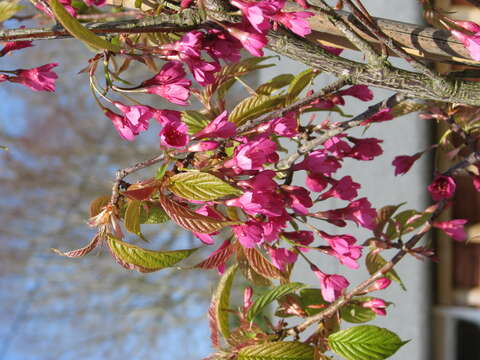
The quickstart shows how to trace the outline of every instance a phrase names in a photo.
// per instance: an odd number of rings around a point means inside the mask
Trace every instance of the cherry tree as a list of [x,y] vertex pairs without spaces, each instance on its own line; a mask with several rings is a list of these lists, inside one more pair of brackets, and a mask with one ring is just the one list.
[[[105,247],[117,263],[129,270],[152,272],[171,267],[220,273],[208,312],[212,343],[216,351],[207,359],[329,359],[334,353],[348,360],[388,358],[406,343],[393,332],[367,323],[377,316],[386,316],[389,304],[378,292],[390,286],[392,281],[404,286],[394,267],[407,256],[423,259],[436,257],[432,247],[422,239],[435,227],[443,231],[455,241],[466,241],[465,218],[440,221],[439,216],[451,204],[456,188],[454,174],[469,174],[476,189],[480,192],[480,155],[477,149],[480,83],[474,80],[480,56],[480,26],[472,22],[454,20],[427,0],[421,0],[427,21],[442,31],[427,28],[420,34],[414,31],[415,26],[372,17],[360,0],[342,0],[333,5],[323,0],[287,2],[283,0],[202,0],[162,1],[140,0],[120,4],[106,1],[36,0],[34,15],[17,15],[21,5],[13,1],[0,1],[0,20],[28,20],[28,26],[0,30],[0,40],[5,41],[0,56],[17,56],[20,67],[22,49],[33,46],[35,41],[75,37],[94,53],[81,72],[98,106],[98,120],[112,124],[112,130],[134,147],[153,120],[161,125],[157,153],[117,172],[110,193],[91,200],[89,225],[95,230],[90,242],[76,250],[54,252],[72,258],[82,257],[99,247]],[[355,181],[355,174],[338,176],[346,161],[372,162],[383,153],[382,139],[365,136],[370,127],[420,110],[422,119],[443,123],[445,130],[439,142],[415,154],[400,154],[392,161],[392,173],[405,175],[423,155],[439,150],[448,152],[451,167],[435,169],[428,189],[432,203],[425,209],[409,209],[407,204],[386,204],[376,209],[362,193],[362,184]],[[155,250],[133,245],[131,237],[144,238],[141,225],[171,222],[195,235],[198,246],[189,249]],[[1,86],[23,85],[35,91],[55,92],[57,61],[29,69],[0,69]],[[254,88],[241,78],[273,65],[264,54],[265,48],[308,65],[308,69],[297,74],[281,74]],[[344,275],[327,273],[312,255],[318,253],[335,258],[341,265],[358,270],[363,254],[369,277],[354,285]],[[341,108],[353,97],[365,102],[375,100],[370,86],[393,90],[395,94],[350,117]],[[305,262],[318,279],[318,289],[291,280],[291,272],[297,262]],[[472,67],[452,74],[440,74],[428,64],[428,60],[454,62]],[[213,249],[205,259],[191,266],[182,264],[201,247]],[[160,108],[141,103],[138,94],[161,98],[172,105]],[[343,229],[349,222],[368,231],[370,236],[359,240]],[[353,61],[342,56],[343,47],[360,50],[366,61]],[[323,72],[335,75],[336,79],[320,89],[314,80]],[[131,67],[141,65],[147,70],[141,79],[126,80]],[[244,292],[243,303],[238,309],[229,303],[232,290]],[[399,56],[415,70],[411,71],[393,66],[388,57]],[[232,104],[235,83],[245,88],[247,96]],[[128,177],[147,168],[151,173],[141,181],[130,183]],[[343,207],[324,209],[332,197],[344,201]],[[275,304],[275,322],[266,316],[268,305]],[[364,129],[364,137],[352,136],[351,129]],[[328,232],[322,224],[334,225],[339,231]],[[447,53],[439,43],[447,44],[456,54]],[[30,27],[36,21],[47,27]],[[339,121],[327,116],[337,112]],[[407,28],[408,38],[398,35]]]

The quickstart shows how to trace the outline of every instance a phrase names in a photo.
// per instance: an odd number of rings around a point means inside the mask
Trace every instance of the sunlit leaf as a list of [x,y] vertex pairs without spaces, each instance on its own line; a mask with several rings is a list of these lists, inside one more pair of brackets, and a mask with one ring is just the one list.
[[235,222],[223,221],[210,217],[199,214],[180,204],[170,199],[163,194],[160,194],[160,202],[163,208],[170,218],[180,226],[187,230],[197,233],[202,233],[209,234],[217,231],[229,225],[237,224]]
[[228,340],[230,333],[228,314],[230,298],[230,294],[235,274],[237,269],[237,265],[234,265],[227,269],[222,276],[213,295],[210,307],[209,313],[211,312],[210,321],[215,321],[216,325],[215,326],[226,340]]
[[237,359],[240,360],[314,360],[314,348],[311,346],[303,343],[291,341],[293,342],[274,342],[255,345],[247,346],[240,350]]
[[18,1],[0,1],[0,22],[6,21],[16,13],[24,8],[24,6],[20,5],[18,5]]
[[194,171],[177,174],[169,178],[168,189],[178,196],[189,200],[204,201],[209,201],[231,195],[240,195],[242,192],[224,181],[213,175],[208,173]]
[[267,82],[261,85],[256,89],[256,93],[260,95],[270,95],[275,91],[284,87],[288,85],[293,81],[294,77],[294,75],[290,74],[282,74],[273,78]]
[[371,321],[375,319],[376,313],[372,310],[368,308],[363,307],[358,304],[353,303],[345,306],[341,308],[340,313],[341,319],[351,323],[363,323]]
[[314,71],[313,69],[308,69],[295,76],[296,77],[292,80],[288,89],[288,98],[292,101],[296,99],[300,94],[312,81],[315,77],[319,74],[318,71]]
[[160,270],[166,268],[171,267],[189,256],[198,249],[197,248],[180,250],[166,251],[156,251],[144,249],[109,236],[107,241],[110,250],[115,259],[119,264],[127,269],[140,271],[141,272],[151,272]]
[[201,113],[197,111],[189,110],[184,110],[181,115],[182,121],[187,125],[189,134],[192,135],[200,131],[208,125],[212,121]]
[[407,342],[401,340],[396,334],[386,329],[370,325],[363,325],[339,331],[333,334],[328,337],[328,343],[332,351],[342,356],[348,360],[380,360],[388,358],[392,355],[402,346]]
[[125,213],[124,223],[126,230],[134,234],[139,235],[141,234],[140,221],[140,216],[141,212],[142,202],[137,200],[133,200],[128,203]]
[[255,95],[246,98],[238,103],[234,108],[230,114],[229,121],[233,122],[239,126],[243,124],[250,119],[257,117],[270,111],[275,109],[284,104],[285,99],[285,95],[276,95],[272,96],[264,95]]
[[[386,264],[386,260],[378,253],[374,251],[370,251],[367,256],[365,262],[366,260],[366,266],[368,271],[371,275],[375,273],[379,270]],[[406,290],[405,286],[395,270],[393,269],[384,275],[389,279],[398,283],[403,290]]]
[[274,301],[305,286],[304,284],[296,282],[292,283],[289,283],[278,286],[268,291],[256,299],[252,306],[249,310],[247,315],[247,319],[251,321],[257,315],[267,306]]
[[140,222],[142,224],[159,224],[167,222],[170,219],[167,214],[159,204],[151,203],[144,203],[144,206],[141,207]]
[[285,275],[269,261],[255,248],[244,248],[244,253],[251,267],[257,272],[263,276],[268,278],[281,279],[285,279]]
[[325,310],[325,308],[330,304],[324,300],[321,293],[321,289],[311,288],[301,289],[299,293],[300,300],[304,310],[310,316],[314,315],[321,311]]
[[48,0],[51,9],[55,17],[70,34],[90,47],[98,51],[101,50],[108,50],[117,53],[121,51],[121,47],[110,42],[100,37],[85,27],[76,19],[71,15],[68,12],[58,0]]
[[233,245],[227,240],[221,247],[211,254],[208,258],[194,266],[195,268],[210,269],[216,268],[221,265],[225,263],[233,254],[235,250]]

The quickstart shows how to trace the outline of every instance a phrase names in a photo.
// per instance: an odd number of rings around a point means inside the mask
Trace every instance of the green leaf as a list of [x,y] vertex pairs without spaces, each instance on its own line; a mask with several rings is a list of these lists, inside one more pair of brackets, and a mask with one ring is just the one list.
[[313,288],[308,288],[306,289],[302,289],[299,294],[303,309],[305,310],[308,316],[312,316],[324,310],[329,303],[324,300],[321,294],[321,290]]
[[140,219],[141,210],[142,206],[142,202],[137,200],[133,200],[129,202],[129,203],[126,209],[124,221],[125,226],[126,230],[134,234],[141,236]]
[[412,209],[408,210],[405,210],[394,217],[393,221],[390,221],[387,230],[386,235],[389,239],[393,239],[402,235],[410,232],[418,228],[424,224],[430,218],[431,214],[429,213],[422,213]]
[[290,101],[294,101],[300,94],[312,81],[319,73],[312,69],[308,69],[295,76],[296,77],[292,80],[288,89],[288,97]]
[[375,319],[376,313],[372,310],[368,308],[363,307],[358,304],[349,304],[341,308],[340,313],[342,320],[352,323],[363,323],[371,321]]
[[6,21],[16,13],[24,8],[24,6],[20,5],[19,6],[17,1],[8,2],[10,1],[0,1],[0,22]]
[[[368,270],[371,275],[375,273],[379,270],[386,264],[386,260],[378,253],[373,252],[375,251],[370,251],[367,256],[365,262],[366,260],[366,266]],[[406,291],[405,286],[395,270],[393,269],[384,275],[389,279],[398,283],[403,290]]]
[[143,272],[151,272],[160,270],[166,268],[171,267],[189,256],[198,249],[197,248],[171,251],[155,251],[141,248],[117,239],[109,235],[107,242],[112,254],[117,262],[122,266],[128,269]]
[[233,122],[239,126],[243,124],[250,119],[259,116],[277,108],[285,103],[285,95],[277,95],[273,96],[263,95],[254,95],[246,98],[237,104],[232,111],[229,117],[229,121]]
[[246,318],[250,321],[258,314],[268,305],[274,301],[279,299],[284,296],[292,292],[305,286],[304,284],[295,282],[281,285],[272,289],[268,291],[257,299],[249,310]]
[[290,74],[282,74],[273,78],[269,81],[257,87],[256,92],[258,94],[266,95],[270,95],[275,91],[284,87],[288,85],[292,82],[295,77],[294,75]]
[[363,325],[339,331],[333,334],[328,337],[328,343],[332,351],[342,356],[348,360],[380,360],[388,358],[392,355],[402,346],[409,341],[403,341],[394,333],[386,329],[370,325]]
[[192,135],[200,131],[210,123],[210,119],[198,111],[188,110],[183,111],[181,116],[183,121],[188,127],[188,134]]
[[155,179],[158,180],[162,180],[165,174],[168,167],[168,164],[164,164],[158,168],[155,175]]
[[202,172],[192,171],[177,174],[169,178],[168,189],[178,196],[188,200],[203,201],[209,201],[231,195],[240,195],[242,192],[222,180],[211,174]]
[[314,360],[314,348],[306,344],[292,341],[293,342],[275,342],[253,345],[242,348],[238,354],[237,360]]
[[51,10],[55,17],[70,34],[88,46],[98,51],[101,50],[108,50],[117,53],[121,51],[121,47],[113,44],[97,35],[85,27],[76,19],[69,14],[58,0],[48,0]]
[[229,321],[228,317],[229,311],[230,294],[235,274],[238,266],[234,265],[227,269],[222,276],[214,293],[210,307],[215,322],[218,329],[224,338],[228,340],[230,334]]
[[159,224],[164,223],[170,220],[169,216],[167,214],[160,205],[152,204],[148,204],[148,206],[142,206],[140,216],[140,224]]

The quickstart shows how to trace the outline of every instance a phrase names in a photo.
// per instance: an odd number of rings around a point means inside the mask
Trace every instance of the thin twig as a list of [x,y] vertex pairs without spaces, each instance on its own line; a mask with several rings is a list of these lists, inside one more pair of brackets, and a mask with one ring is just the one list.
[[288,170],[295,162],[299,158],[303,155],[308,153],[315,148],[334,136],[338,135],[345,131],[354,127],[358,126],[382,109],[385,108],[391,108],[395,105],[404,101],[407,97],[402,94],[396,94],[370,107],[365,111],[352,119],[342,122],[338,126],[326,131],[320,136],[317,137],[298,148],[297,152],[282,160],[277,165],[277,170]]
[[115,205],[118,201],[120,195],[119,192],[119,188],[124,178],[129,175],[140,170],[153,165],[160,162],[164,160],[165,154],[162,153],[153,158],[138,163],[130,167],[125,168],[117,170],[115,180],[113,184],[112,191],[111,199],[110,200],[110,204]]

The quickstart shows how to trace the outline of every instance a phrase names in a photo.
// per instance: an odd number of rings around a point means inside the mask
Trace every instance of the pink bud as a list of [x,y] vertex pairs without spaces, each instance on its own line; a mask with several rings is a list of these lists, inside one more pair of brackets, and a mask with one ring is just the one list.
[[243,307],[244,311],[246,311],[251,307],[253,303],[252,301],[253,291],[251,287],[249,286],[250,287],[246,287],[244,291],[243,303]]
[[190,146],[188,149],[189,152],[196,152],[207,151],[215,149],[219,146],[219,143],[215,141],[203,141]]
[[386,288],[391,284],[391,280],[385,277],[384,277],[375,281],[367,290],[369,292],[375,291],[382,290]]

